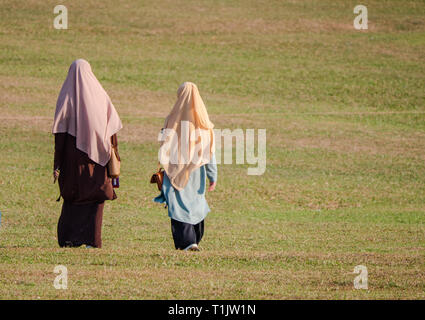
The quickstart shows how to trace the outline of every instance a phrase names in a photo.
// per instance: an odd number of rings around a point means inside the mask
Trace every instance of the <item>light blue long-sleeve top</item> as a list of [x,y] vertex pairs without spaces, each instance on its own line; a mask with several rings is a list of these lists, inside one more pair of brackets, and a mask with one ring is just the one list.
[[206,178],[207,176],[210,182],[217,182],[217,166],[215,156],[214,154],[209,164],[207,164],[193,171],[190,176],[187,184],[181,191],[175,190],[165,172],[161,194],[154,199],[155,202],[162,203],[166,203],[168,207],[168,214],[170,218],[182,222],[194,225],[199,223],[204,220],[210,210],[205,197],[206,185]]

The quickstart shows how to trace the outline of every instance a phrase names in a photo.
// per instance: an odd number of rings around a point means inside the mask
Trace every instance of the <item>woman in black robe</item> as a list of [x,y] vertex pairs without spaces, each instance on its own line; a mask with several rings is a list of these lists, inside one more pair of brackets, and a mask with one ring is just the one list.
[[109,176],[107,167],[113,147],[117,153],[117,138],[116,134],[122,127],[121,121],[109,97],[92,72],[91,68],[87,61],[80,59],[73,62],[69,69],[68,75],[63,85],[57,102],[53,130],[55,137],[55,150],[53,174],[55,180],[59,181],[60,194],[64,201],[58,224],[58,241],[60,246],[74,247],[84,245],[101,248],[101,230],[103,215],[104,201],[117,199],[112,184],[112,180]]

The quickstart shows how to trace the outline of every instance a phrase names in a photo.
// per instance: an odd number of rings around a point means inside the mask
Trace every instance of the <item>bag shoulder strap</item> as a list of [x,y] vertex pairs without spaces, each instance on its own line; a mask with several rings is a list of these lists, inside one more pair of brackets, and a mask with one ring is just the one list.
[[116,148],[117,146],[117,138],[116,134],[115,134],[111,136],[111,143],[113,148]]

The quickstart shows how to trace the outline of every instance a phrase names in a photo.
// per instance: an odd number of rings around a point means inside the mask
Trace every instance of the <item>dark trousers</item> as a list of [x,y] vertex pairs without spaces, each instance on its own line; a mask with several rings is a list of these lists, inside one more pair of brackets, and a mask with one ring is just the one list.
[[199,223],[195,225],[190,224],[181,222],[173,219],[171,219],[171,227],[174,243],[176,249],[183,249],[187,248],[190,244],[199,244],[203,236],[204,232],[204,220]]
[[58,242],[60,247],[77,247],[84,244],[99,248],[102,246],[101,234],[104,203],[94,203],[79,205],[74,204],[64,201],[60,218],[59,219],[57,231],[58,233]]

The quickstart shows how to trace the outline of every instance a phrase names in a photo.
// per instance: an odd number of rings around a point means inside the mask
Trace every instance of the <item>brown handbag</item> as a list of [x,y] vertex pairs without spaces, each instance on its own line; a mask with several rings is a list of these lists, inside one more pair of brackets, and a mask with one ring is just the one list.
[[115,135],[113,135],[111,140],[112,144],[111,151],[111,157],[108,164],[108,168],[109,176],[112,178],[118,178],[120,174],[120,159],[117,150],[117,140]]
[[150,182],[151,184],[156,183],[159,191],[162,191],[162,187],[164,175],[164,171],[165,172],[163,168],[162,169],[159,162],[158,165],[158,171],[152,175]]

